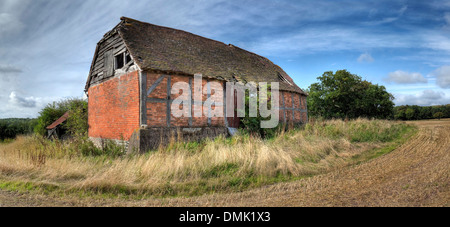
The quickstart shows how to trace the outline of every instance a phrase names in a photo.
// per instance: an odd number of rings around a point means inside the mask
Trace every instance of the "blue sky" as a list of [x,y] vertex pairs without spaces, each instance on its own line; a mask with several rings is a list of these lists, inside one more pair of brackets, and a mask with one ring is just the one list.
[[118,23],[121,15],[152,23],[184,30],[203,36],[238,46],[266,57],[282,67],[300,87],[306,88],[325,72],[346,69],[376,84],[384,85],[396,98],[395,103],[399,105],[408,104],[427,105],[450,104],[450,0],[405,1],[356,1],[336,0],[332,1],[244,0],[207,0],[195,1],[167,0],[137,1],[107,0],[0,0],[0,118],[19,117],[36,117],[40,109],[50,102],[67,97],[83,97],[83,90],[97,42]]

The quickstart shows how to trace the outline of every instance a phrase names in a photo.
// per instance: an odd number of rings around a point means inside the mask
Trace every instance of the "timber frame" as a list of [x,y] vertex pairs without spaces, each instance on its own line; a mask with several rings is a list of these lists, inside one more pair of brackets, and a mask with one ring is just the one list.
[[[278,110],[280,122],[298,124],[304,123],[308,121],[306,100],[308,96],[281,67],[264,57],[233,45],[203,37],[181,30],[155,25],[122,16],[120,23],[104,35],[97,44],[84,91],[89,99],[89,135],[91,139],[131,140],[132,137],[141,151],[156,146],[166,139],[179,130],[188,138],[196,140],[230,133],[231,128],[239,128],[241,120],[235,108],[233,117],[227,117],[231,104],[237,105],[237,94],[227,92],[227,82],[248,84],[248,82],[263,83],[279,82],[280,104]],[[188,110],[190,115],[174,119],[171,107],[175,100],[182,101],[184,115]],[[172,86],[180,81],[189,85],[189,94],[171,94]],[[202,91],[197,93],[196,75],[202,74]],[[216,107],[223,107],[223,116],[211,116]],[[119,61],[120,70],[116,65],[116,56],[123,56]],[[217,91],[222,85],[223,93],[219,95],[212,91]],[[202,115],[198,116],[198,110],[201,106]],[[179,95],[183,95],[183,100],[178,99]]]
[[[171,122],[171,105],[174,101],[174,99],[171,99],[171,93],[172,85],[171,80],[172,76],[165,74],[161,75],[150,87],[147,91],[147,75],[148,73],[144,71],[140,71],[140,85],[141,89],[140,119],[141,125],[147,125],[148,120],[147,113],[148,108],[146,104],[149,103],[166,103],[166,120],[168,128],[172,127]],[[203,106],[207,101],[195,101],[192,93],[193,87],[193,77],[189,75],[189,94],[190,100],[183,100],[181,101],[190,103],[188,111],[191,113],[189,117],[189,127],[193,127],[193,120],[194,116],[193,109],[194,105],[199,105]],[[161,83],[165,79],[167,79],[167,95],[165,99],[159,98],[148,98]],[[225,113],[226,105],[226,92],[222,92],[224,93],[223,102],[213,102],[211,106],[221,107],[223,106]],[[207,85],[207,98],[209,99],[211,95],[210,79],[206,79]],[[211,114],[211,108],[208,108],[208,115],[207,122],[208,127],[212,127]],[[228,122],[226,117],[224,117],[224,123],[227,128],[228,126]],[[223,83],[223,90],[226,91],[226,83]]]

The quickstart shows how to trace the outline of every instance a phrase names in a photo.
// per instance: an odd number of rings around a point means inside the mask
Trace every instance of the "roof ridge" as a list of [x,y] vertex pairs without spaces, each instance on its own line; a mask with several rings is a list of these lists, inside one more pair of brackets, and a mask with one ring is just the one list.
[[210,38],[195,34],[194,33],[179,29],[165,26],[158,25],[147,22],[141,21],[131,18],[122,16],[121,18],[122,22],[118,24],[121,25],[124,21],[125,23],[128,21],[137,22],[143,24],[149,25],[165,29],[172,30],[189,34],[195,36],[212,41],[228,46],[226,43]]
[[238,77],[237,80],[272,81],[278,81],[278,74],[282,75],[293,84],[284,84],[280,85],[282,90],[304,93],[284,70],[266,57],[260,55],[237,46],[201,36],[187,31],[153,24],[126,17],[120,17],[121,21],[111,32],[117,31],[120,37],[123,41],[139,69],[144,70],[151,70],[161,72],[172,72],[189,75],[201,72],[207,77],[233,81],[233,75]]
[[[208,40],[216,42],[232,48],[235,48],[245,52],[256,56],[268,61],[270,63],[275,65],[271,60],[263,56],[247,50],[233,44],[227,44],[223,42],[195,34],[194,33],[179,29],[169,27],[153,24],[148,22],[140,21],[139,20],[123,16],[120,18],[122,22],[117,25],[113,30],[117,27],[121,25],[122,23],[126,23],[128,21],[139,22],[137,23],[145,24],[158,27],[181,32],[188,33],[188,34],[203,38],[204,39],[208,39]],[[280,67],[279,67],[280,69],[282,68]]]

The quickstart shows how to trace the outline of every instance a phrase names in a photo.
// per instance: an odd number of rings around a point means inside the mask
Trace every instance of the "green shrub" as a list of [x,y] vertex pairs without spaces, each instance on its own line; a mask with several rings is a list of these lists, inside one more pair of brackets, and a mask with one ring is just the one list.
[[88,130],[88,105],[87,101],[82,100],[78,99],[69,99],[68,101],[67,99],[67,104],[69,113],[69,117],[66,122],[65,127],[72,135],[77,136],[87,136]]
[[434,114],[433,117],[440,120],[440,119],[444,117],[444,113],[440,112],[438,112]]
[[83,136],[87,135],[88,128],[87,115],[87,101],[80,99],[72,98],[71,98],[57,102],[54,102],[49,104],[43,109],[39,112],[39,116],[37,119],[37,124],[34,128],[34,132],[39,135],[43,136],[47,136],[47,131],[46,127],[51,124],[62,116],[67,112],[69,112],[69,117],[66,122],[62,123],[62,129],[67,132],[74,136]]
[[270,85],[267,85],[267,97],[261,97],[258,95],[256,100],[257,104],[257,117],[250,117],[250,103],[251,99],[248,90],[246,90],[245,97],[245,117],[241,119],[242,130],[240,131],[246,134],[261,136],[259,137],[267,139],[273,138],[286,128],[285,125],[279,125],[275,128],[261,128],[261,122],[270,120],[270,116],[266,118],[262,117],[259,110],[261,105],[266,105],[269,110],[272,108],[271,103],[271,98],[272,94]]

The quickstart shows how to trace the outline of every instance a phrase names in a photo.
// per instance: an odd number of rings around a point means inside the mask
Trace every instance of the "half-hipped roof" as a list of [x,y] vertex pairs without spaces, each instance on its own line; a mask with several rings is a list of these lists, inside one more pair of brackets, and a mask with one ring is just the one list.
[[[179,30],[155,25],[124,17],[122,17],[120,23],[110,32],[105,37],[112,32],[118,32],[125,43],[129,52],[137,65],[143,70],[192,75],[200,73],[205,77],[228,81],[251,82],[280,82],[280,90],[290,91],[307,95],[294,83],[290,76],[282,69],[266,58],[250,52],[230,44],[228,45],[221,42],[206,38],[187,32]],[[87,89],[89,85],[89,78],[88,80]]]

